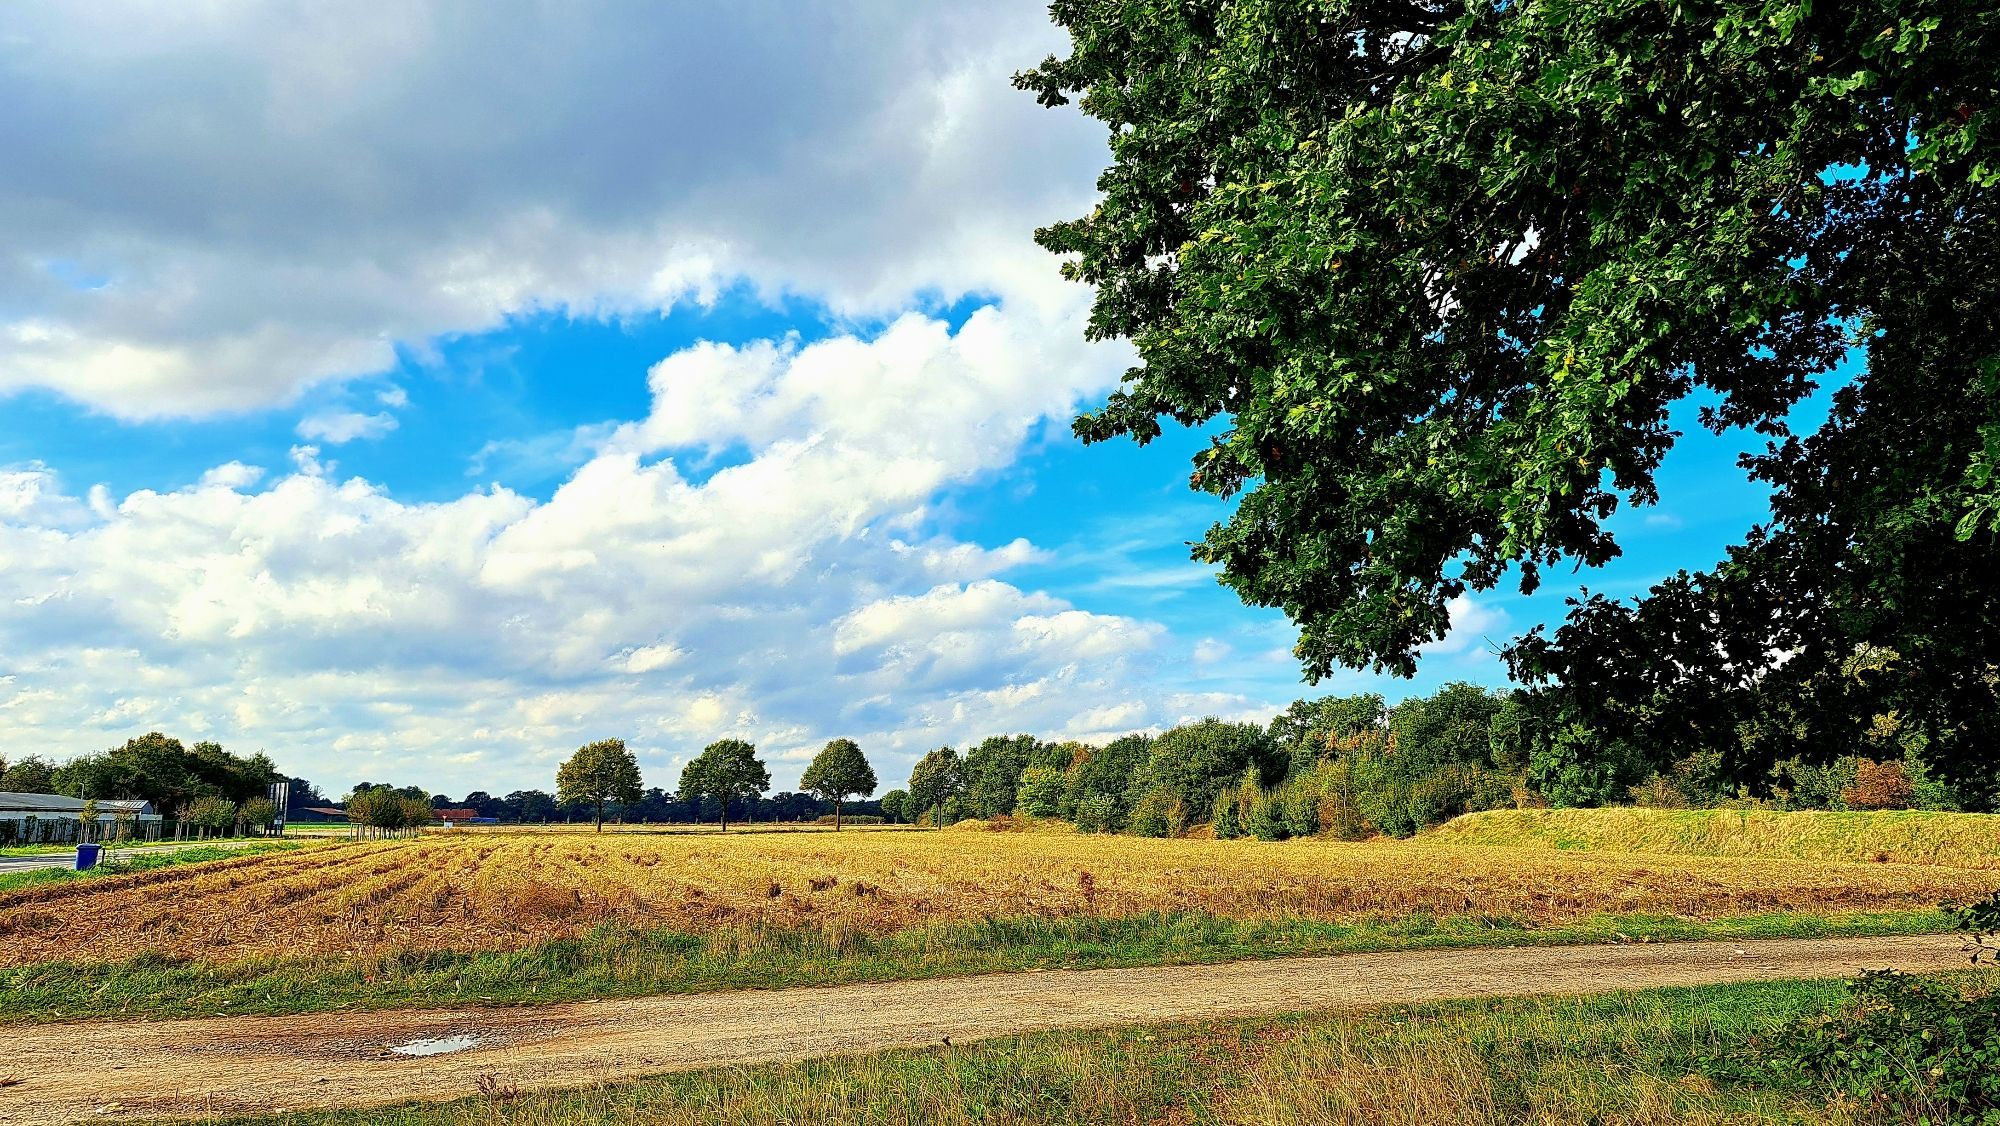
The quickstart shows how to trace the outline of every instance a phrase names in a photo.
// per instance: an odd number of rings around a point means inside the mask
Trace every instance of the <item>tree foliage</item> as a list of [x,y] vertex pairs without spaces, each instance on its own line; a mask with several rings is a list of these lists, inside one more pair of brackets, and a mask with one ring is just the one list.
[[[1297,655],[1315,679],[1342,665],[1411,673],[1421,646],[1447,632],[1452,599],[1511,580],[1531,591],[1556,564],[1602,565],[1620,552],[1609,522],[1621,507],[1657,501],[1656,472],[1677,436],[1668,408],[1691,398],[1705,428],[1755,434],[1768,444],[1745,463],[1773,492],[1772,514],[1709,572],[1675,576],[1632,604],[1585,596],[1562,627],[1512,648],[1515,674],[1547,688],[1550,738],[1619,731],[1649,760],[1695,745],[1724,749],[1729,772],[1748,778],[1789,753],[1840,754],[1874,715],[1895,710],[1920,729],[1940,770],[1990,776],[2000,649],[2000,241],[1992,199],[2000,173],[2000,10],[1984,0],[1736,0],[1700,5],[1640,0],[1541,0],[1504,4],[1057,0],[1073,48],[1016,78],[1046,105],[1077,104],[1108,127],[1112,157],[1090,215],[1039,232],[1071,277],[1095,287],[1090,335],[1131,339],[1141,359],[1120,390],[1075,425],[1084,440],[1157,437],[1165,421],[1212,427],[1190,484],[1238,504],[1196,549],[1247,602],[1281,608],[1301,626]],[[1865,362],[1816,433],[1794,433],[1792,410],[1852,352]],[[1902,654],[1893,674],[1842,677],[1842,663],[1871,644]],[[1556,754],[1540,767],[1549,776],[1591,772],[1589,761]]]
[[684,767],[680,782],[679,795],[683,801],[699,801],[704,798],[712,798],[718,803],[721,828],[726,831],[729,802],[755,797],[767,791],[771,784],[768,768],[757,758],[755,746],[739,739],[723,739],[710,744]]
[[1035,758],[1038,751],[1047,746],[1031,735],[1022,734],[1010,736],[991,736],[967,753],[964,759],[964,770],[968,797],[980,817],[1014,813],[1018,799],[1018,786],[1023,773]]
[[929,752],[913,767],[907,786],[911,820],[917,820],[964,794],[966,786],[965,764],[953,747],[945,746]]
[[148,800],[162,816],[180,816],[199,798],[217,797],[235,804],[265,794],[269,785],[282,777],[268,757],[261,752],[247,757],[233,754],[215,742],[197,742],[191,747],[159,732],[150,732],[109,751],[74,758],[55,771],[53,782],[56,791],[78,797]]
[[801,777],[800,787],[834,803],[835,831],[840,829],[842,804],[847,798],[871,794],[879,784],[876,774],[858,745],[851,739],[837,738],[830,741],[815,758]]
[[45,759],[38,756],[30,755],[17,760],[10,765],[0,760],[0,791],[19,793],[55,793],[55,767]]
[[643,785],[637,759],[621,739],[606,739],[584,745],[559,767],[557,775],[557,799],[563,803],[575,802],[591,806],[594,810],[596,831],[601,832],[605,805],[610,802],[635,803],[640,800]]
[[[1179,810],[1183,824],[1208,815],[1221,791],[1250,773],[1263,785],[1275,785],[1286,776],[1288,762],[1280,746],[1258,725],[1226,722],[1212,717],[1168,730],[1152,742],[1143,777],[1148,790],[1164,793]],[[1134,809],[1146,806],[1143,798]],[[1169,816],[1161,806],[1161,816]]]

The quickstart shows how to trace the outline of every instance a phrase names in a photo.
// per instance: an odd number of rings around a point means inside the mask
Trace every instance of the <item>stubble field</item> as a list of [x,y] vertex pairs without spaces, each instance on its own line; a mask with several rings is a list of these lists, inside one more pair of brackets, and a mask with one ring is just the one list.
[[381,955],[389,951],[517,951],[607,927],[715,936],[807,929],[822,935],[882,936],[940,924],[996,919],[1110,919],[1143,916],[1362,923],[1423,917],[1469,917],[1515,928],[1557,927],[1601,916],[1654,916],[1703,921],[1762,915],[1921,912],[1987,889],[1993,874],[1937,866],[1575,852],[1423,842],[1376,843],[1167,841],[1032,833],[854,831],[708,834],[459,833],[406,842],[343,844],[0,894],[0,969],[57,961],[102,962],[153,956],[207,963],[303,955]]

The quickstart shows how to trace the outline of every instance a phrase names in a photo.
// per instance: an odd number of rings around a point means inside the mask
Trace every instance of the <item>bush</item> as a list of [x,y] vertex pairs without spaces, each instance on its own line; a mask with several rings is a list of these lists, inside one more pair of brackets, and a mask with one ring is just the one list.
[[1282,818],[1285,832],[1291,837],[1310,837],[1318,834],[1320,827],[1319,795],[1309,787],[1288,785],[1282,789]]
[[1074,813],[1075,824],[1080,831],[1097,833],[1117,831],[1123,827],[1120,814],[1120,806],[1116,799],[1101,793],[1089,793],[1077,801]]
[[1781,807],[1787,810],[1841,810],[1846,808],[1842,794],[1855,780],[1857,759],[1843,756],[1830,763],[1820,764],[1808,763],[1796,758],[1782,761],[1774,769]]
[[1260,841],[1275,841],[1287,839],[1290,834],[1283,817],[1280,800],[1274,796],[1260,797],[1252,810],[1245,828]]
[[1212,815],[1212,825],[1215,838],[1225,840],[1237,837],[1240,829],[1238,813],[1238,801],[1236,793],[1232,791],[1227,791],[1217,797]]
[[[843,825],[880,825],[886,823],[885,817],[877,815],[859,814],[841,814],[838,821]],[[836,819],[834,814],[821,814],[816,817],[814,824],[832,826]]]
[[1909,776],[1901,762],[1892,760],[1883,762],[1861,759],[1855,762],[1853,780],[1841,791],[1841,797],[1847,808],[1859,810],[1909,809],[1914,793]]
[[1161,838],[1179,836],[1185,831],[1187,822],[1184,806],[1174,795],[1163,788],[1156,788],[1146,792],[1133,809],[1129,824],[1130,831],[1137,836]]
[[[1987,1126],[2000,1121],[2000,994],[1975,992],[1959,981],[1887,971],[1868,971],[1849,984],[1850,1004],[1830,1015],[1798,1024],[1746,1064],[1752,1074],[1810,1091],[1831,1088],[1860,1103],[1875,1119],[1947,1126]],[[1973,934],[1974,962],[1993,958],[2000,929],[2000,891],[1979,904],[1953,909],[1962,929]]]

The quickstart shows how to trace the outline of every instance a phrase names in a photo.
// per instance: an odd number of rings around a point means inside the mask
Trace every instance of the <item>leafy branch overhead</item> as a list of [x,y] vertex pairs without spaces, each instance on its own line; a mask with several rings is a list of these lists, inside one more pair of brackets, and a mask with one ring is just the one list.
[[[1635,605],[1588,598],[1553,636],[1531,635],[1510,652],[1518,676],[1559,687],[1548,705],[1566,721],[1655,740],[1715,741],[1761,719],[1767,757],[1896,709],[1954,764],[1992,742],[1995,708],[1997,544],[2000,249],[1992,198],[2000,177],[2000,10],[1976,0],[1682,4],[1645,0],[1564,0],[1503,4],[1059,0],[1052,10],[1074,47],[1015,79],[1050,107],[1074,102],[1108,127],[1112,159],[1091,214],[1038,232],[1071,277],[1096,288],[1090,335],[1131,339],[1141,359],[1106,403],[1074,424],[1085,441],[1155,438],[1166,422],[1214,427],[1189,481],[1237,505],[1195,548],[1247,602],[1282,608],[1301,628],[1297,654],[1312,678],[1346,665],[1413,673],[1419,647],[1447,632],[1451,599],[1510,581],[1532,591],[1552,566],[1604,564],[1620,552],[1609,521],[1623,507],[1656,502],[1659,465],[1677,438],[1668,409],[1692,399],[1706,428],[1762,436],[1746,468],[1774,489],[1773,514],[1709,573],[1675,577]],[[1793,410],[1855,352],[1866,363],[1815,434],[1794,433]],[[1869,644],[1900,652],[1899,675],[1858,686],[1837,669]]]

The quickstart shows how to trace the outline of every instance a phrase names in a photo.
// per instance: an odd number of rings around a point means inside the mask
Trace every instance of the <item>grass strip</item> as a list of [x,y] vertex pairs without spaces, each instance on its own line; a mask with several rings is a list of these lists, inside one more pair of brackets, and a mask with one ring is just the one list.
[[737,989],[904,980],[1030,969],[1126,967],[1408,949],[1915,934],[1951,930],[1947,916],[1933,912],[1829,915],[1763,914],[1702,921],[1657,916],[1603,915],[1560,926],[1533,928],[1511,920],[1466,915],[1412,916],[1349,925],[1304,918],[1245,920],[1190,913],[1102,917],[1010,917],[948,923],[873,935],[850,928],[757,927],[694,933],[604,927],[581,936],[514,951],[405,951],[386,955],[260,958],[213,962],[149,956],[118,962],[51,962],[0,971],[0,1025],[109,1017],[183,1018],[224,1014],[290,1014],[330,1010],[526,1004]]
[[44,868],[0,875],[0,893],[55,883],[65,883],[216,860],[293,850],[306,847],[304,843],[274,841],[266,844],[239,846],[201,846],[145,851],[119,849],[115,858],[82,872],[67,868]]
[[1506,999],[1224,1021],[1043,1033],[959,1045],[676,1074],[578,1089],[522,1092],[498,1081],[482,1096],[456,1101],[207,1120],[235,1126],[488,1126],[497,1122],[525,1126],[746,1126],[770,1123],[837,1123],[873,1126],[1045,1126],[1089,1121],[1158,1126],[1207,1123],[1229,1126],[1405,1126],[1445,1122],[1476,1126],[1597,1122],[1636,1126],[1738,1123],[1850,1126],[1862,1120],[1812,1094],[1751,1086],[1709,1074],[1704,1059],[1840,1005],[1845,992],[1838,982],[1765,982],[1607,994],[1581,998]]

